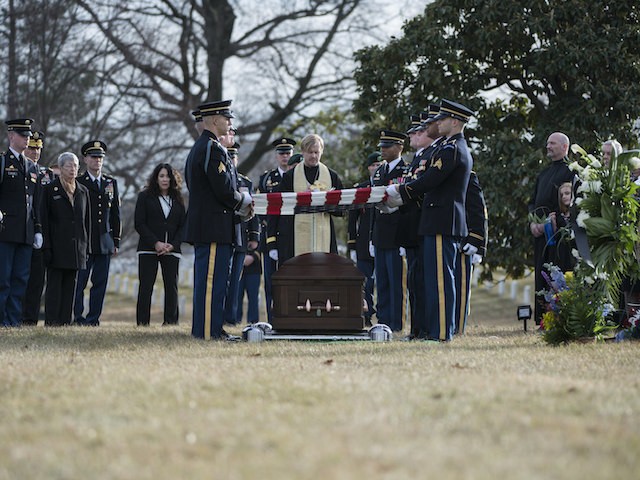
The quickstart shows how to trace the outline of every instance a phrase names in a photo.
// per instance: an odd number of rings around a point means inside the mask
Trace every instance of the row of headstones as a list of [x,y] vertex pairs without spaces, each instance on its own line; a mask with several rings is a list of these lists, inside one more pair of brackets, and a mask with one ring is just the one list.
[[[484,282],[484,288],[487,290],[496,290],[498,295],[502,297],[506,295],[508,290],[509,298],[515,301],[521,302],[523,304],[531,304],[531,299],[532,289],[531,285],[526,284],[522,281],[511,279],[503,278],[493,282]],[[477,287],[481,270],[477,268],[474,268],[472,278],[472,287]]]

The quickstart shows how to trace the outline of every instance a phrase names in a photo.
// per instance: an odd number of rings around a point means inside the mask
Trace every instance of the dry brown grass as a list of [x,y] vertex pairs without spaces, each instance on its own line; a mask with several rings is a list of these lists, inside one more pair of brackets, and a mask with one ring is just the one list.
[[475,297],[474,318],[466,335],[447,345],[399,342],[377,344],[366,342],[265,342],[258,344],[195,341],[189,337],[189,321],[178,327],[160,327],[156,316],[150,328],[135,328],[130,302],[109,300],[109,317],[100,328],[48,329],[40,327],[0,331],[0,439],[0,479],[149,479],[226,478],[296,479],[521,478],[636,478],[640,467],[640,344],[579,344],[556,348],[544,345],[537,333],[524,334],[514,318],[515,308],[510,302],[479,291]]

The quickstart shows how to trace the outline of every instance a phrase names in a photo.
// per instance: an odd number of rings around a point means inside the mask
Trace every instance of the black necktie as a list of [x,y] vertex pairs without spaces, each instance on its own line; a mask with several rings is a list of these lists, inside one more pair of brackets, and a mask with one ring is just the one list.
[[96,179],[98,178],[94,179],[94,183],[98,191],[100,190],[100,183],[98,179]]

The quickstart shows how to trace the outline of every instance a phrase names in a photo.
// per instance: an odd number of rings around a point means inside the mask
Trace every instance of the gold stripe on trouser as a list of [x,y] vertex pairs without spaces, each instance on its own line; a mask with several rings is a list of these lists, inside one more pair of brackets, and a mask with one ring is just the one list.
[[402,328],[404,328],[407,323],[407,312],[410,307],[409,304],[409,299],[407,293],[407,278],[408,268],[406,255],[405,257],[401,257],[402,263],[402,318]]
[[461,256],[461,272],[460,270],[461,285],[460,292],[456,292],[460,297],[461,300],[460,303],[458,333],[463,333],[464,324],[464,320],[466,312],[467,306],[467,297],[466,292],[467,280],[466,269],[467,271],[466,260],[464,254],[460,254]]
[[209,257],[206,280],[206,288],[204,318],[204,340],[210,340],[211,336],[211,327],[212,317],[211,319],[213,285],[217,244],[213,242],[210,246]]
[[439,301],[439,339],[446,340],[446,313],[445,290],[443,267],[443,239],[442,235],[436,235],[435,239],[436,245],[437,282]]

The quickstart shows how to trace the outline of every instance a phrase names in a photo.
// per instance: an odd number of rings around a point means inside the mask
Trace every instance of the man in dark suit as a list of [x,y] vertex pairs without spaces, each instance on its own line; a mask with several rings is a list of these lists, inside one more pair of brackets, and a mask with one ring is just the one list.
[[[89,190],[91,222],[91,237],[88,260],[86,267],[78,272],[74,306],[74,322],[79,325],[98,326],[105,298],[111,256],[117,254],[121,235],[120,202],[117,183],[116,179],[103,173],[103,163],[107,150],[107,145],[99,140],[93,140],[83,145],[82,152],[86,166],[86,172],[78,178],[79,182]],[[90,291],[88,314],[84,317],[84,292],[90,276],[92,284]]]
[[472,163],[472,158],[462,133],[466,123],[474,113],[466,107],[458,103],[442,99],[439,113],[435,118],[438,123],[439,134],[444,137],[437,151],[433,155],[427,169],[414,181],[398,186],[392,186],[387,188],[389,206],[397,206],[423,195],[422,212],[419,232],[424,238],[423,250],[424,254],[425,299],[427,326],[427,340],[448,341],[452,339],[454,330],[456,298],[455,283],[455,266],[459,242],[468,235],[466,222],[465,201]]
[[[364,295],[365,302],[367,306],[367,310],[364,315],[366,326],[372,326],[372,317],[376,312],[373,302],[374,280],[374,257],[370,255],[369,247],[371,240],[371,230],[373,210],[370,208],[362,208],[354,210],[350,210],[348,220],[348,247],[351,259],[365,276]],[[368,173],[368,179],[356,185],[355,188],[365,188],[373,186],[372,183],[373,176],[380,165],[381,152],[374,152],[367,156],[365,163]]]
[[[403,286],[403,263],[404,249],[398,242],[398,235],[401,215],[397,207],[390,208],[383,208],[376,207],[373,220],[372,231],[372,245],[375,250],[375,272],[377,287],[377,313],[378,323],[386,324],[395,332],[402,331],[406,300],[405,296],[406,290]],[[374,186],[387,186],[399,184],[406,174],[407,166],[401,156],[407,135],[399,132],[385,130],[380,133],[379,145],[381,153],[382,164],[375,173],[372,180]]]
[[0,326],[19,327],[22,321],[22,302],[28,282],[32,248],[41,248],[43,240],[37,210],[34,206],[34,198],[38,193],[38,171],[34,163],[23,155],[31,135],[32,119],[16,119],[6,121],[9,143],[8,151],[0,153],[0,214],[4,228],[0,230]]
[[[45,273],[46,269],[43,260],[43,253],[42,249],[33,249],[32,254],[29,279],[23,303],[23,325],[36,325],[38,321],[43,290],[45,282]],[[44,187],[53,181],[56,177],[51,169],[41,164],[41,155],[44,144],[44,132],[36,131],[29,139],[27,147],[24,152],[24,156],[33,161],[37,168],[38,172],[38,183],[42,191]],[[36,203],[35,208],[39,211],[42,197],[38,195],[35,200]],[[38,215],[41,220],[43,215]]]
[[[273,141],[272,143],[277,164],[275,168],[264,172],[260,177],[256,191],[258,193],[272,193],[278,188],[284,175],[292,166],[289,162],[293,154],[293,151],[296,141],[290,138],[282,137]],[[261,232],[259,249],[262,254],[263,260],[263,275],[267,320],[270,321],[272,313],[272,298],[271,277],[278,267],[278,262],[268,255],[267,242],[267,216],[260,216],[260,226]]]
[[191,149],[185,165],[185,177],[190,196],[185,240],[194,244],[194,282],[192,336],[206,340],[230,338],[223,328],[223,312],[233,246],[238,241],[241,234],[241,223],[235,222],[236,213],[245,220],[252,216],[252,199],[250,193],[243,193],[238,190],[235,170],[225,148],[219,142],[220,137],[228,134],[232,124],[231,100],[204,103],[198,107],[203,119],[204,130]]

